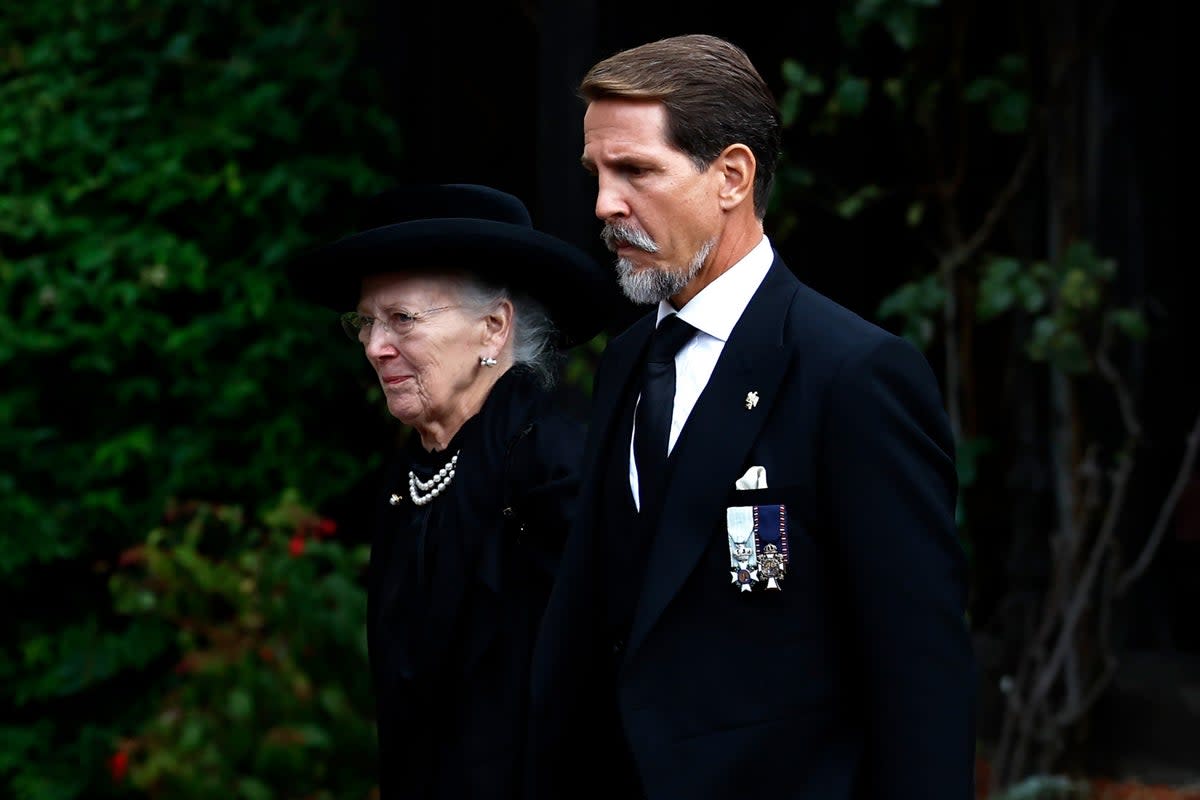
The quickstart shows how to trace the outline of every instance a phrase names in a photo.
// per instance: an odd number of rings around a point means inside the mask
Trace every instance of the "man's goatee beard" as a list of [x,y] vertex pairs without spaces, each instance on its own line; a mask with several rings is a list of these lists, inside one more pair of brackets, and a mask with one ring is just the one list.
[[616,264],[619,283],[626,297],[635,304],[654,304],[675,294],[686,284],[686,277],[678,273],[663,271],[653,268],[643,269],[637,272],[632,262],[626,258],[619,258]]
[[714,246],[714,242],[710,241],[705,243],[695,255],[686,270],[646,268],[638,270],[628,258],[619,258],[616,264],[619,283],[625,295],[631,302],[641,305],[656,304],[681,292],[698,273]]

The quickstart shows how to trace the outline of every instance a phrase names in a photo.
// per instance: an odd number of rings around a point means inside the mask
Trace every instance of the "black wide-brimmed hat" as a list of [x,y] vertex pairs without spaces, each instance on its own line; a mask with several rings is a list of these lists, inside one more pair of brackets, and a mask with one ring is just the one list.
[[591,339],[604,328],[615,308],[617,285],[614,273],[577,247],[534,228],[527,208],[516,196],[490,187],[472,184],[402,185],[372,197],[363,209],[366,223],[360,231],[302,254],[288,264],[288,275],[300,296],[338,311],[352,310],[358,303],[362,277],[370,274],[416,270],[463,270],[488,283],[527,293],[545,306],[562,335],[560,345],[567,348]]

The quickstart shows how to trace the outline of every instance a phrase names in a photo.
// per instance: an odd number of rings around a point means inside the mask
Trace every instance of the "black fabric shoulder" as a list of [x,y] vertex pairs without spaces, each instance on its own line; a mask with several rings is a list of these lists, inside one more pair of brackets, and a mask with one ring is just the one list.
[[558,412],[551,412],[527,423],[509,442],[503,513],[507,535],[511,536],[524,555],[545,572],[553,575],[577,506],[579,475],[585,432],[583,424]]

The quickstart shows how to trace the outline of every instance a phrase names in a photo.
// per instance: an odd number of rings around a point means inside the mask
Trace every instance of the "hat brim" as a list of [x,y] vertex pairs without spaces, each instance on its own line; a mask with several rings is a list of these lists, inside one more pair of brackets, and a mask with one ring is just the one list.
[[363,276],[389,272],[460,270],[475,275],[483,281],[527,293],[546,307],[561,335],[560,347],[572,347],[587,341],[602,331],[615,307],[617,283],[612,271],[575,246],[529,227],[475,218],[436,218],[386,225],[356,233],[302,254],[287,267],[293,285],[302,297],[337,311],[351,310],[358,304]]

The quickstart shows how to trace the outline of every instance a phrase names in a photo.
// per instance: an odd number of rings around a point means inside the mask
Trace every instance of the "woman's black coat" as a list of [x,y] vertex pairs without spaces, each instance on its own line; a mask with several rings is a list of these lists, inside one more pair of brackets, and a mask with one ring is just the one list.
[[[373,537],[368,597],[368,643],[376,703],[382,800],[401,798],[514,798],[517,794],[525,726],[529,655],[574,506],[584,430],[531,376],[514,368],[499,379],[480,413],[466,423],[443,453],[425,453],[414,433],[386,473]],[[456,475],[444,492],[422,507],[409,498],[408,470],[426,480],[458,452]]]

